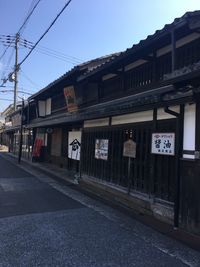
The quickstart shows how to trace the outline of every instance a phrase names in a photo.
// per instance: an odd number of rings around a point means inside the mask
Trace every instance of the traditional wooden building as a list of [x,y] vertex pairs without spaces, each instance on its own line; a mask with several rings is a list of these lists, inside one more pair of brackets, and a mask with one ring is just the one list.
[[[17,103],[17,108],[15,111],[13,105],[10,105],[3,113],[5,117],[5,123],[2,135],[3,135],[2,140],[3,138],[3,144],[8,146],[10,152],[17,156],[18,156],[20,148],[20,138],[22,138],[22,156],[25,158],[31,159],[32,155],[32,141],[33,143],[32,132],[27,127],[28,110],[28,106],[27,104],[23,102],[23,109],[22,106],[22,101],[18,102]],[[23,116],[22,118],[22,114],[23,112]]]
[[[118,53],[110,55],[101,57],[79,65],[75,67],[61,77],[50,84],[46,87],[29,98],[28,103],[29,116],[28,117],[28,126],[32,131],[34,140],[36,140],[36,150],[33,151],[34,160],[44,161],[55,164],[75,174],[79,173],[80,153],[80,149],[77,156],[72,155],[69,158],[68,151],[68,143],[77,139],[77,146],[81,141],[81,131],[83,124],[83,118],[78,116],[82,99],[82,91],[78,92],[76,89],[77,81],[78,77],[87,71],[91,70],[104,63],[108,60],[118,56]],[[89,98],[85,95],[85,101],[89,101]]]
[[82,182],[87,184],[119,202],[123,202],[137,210],[151,215],[194,233],[200,234],[200,197],[199,193],[200,185],[199,176],[200,170],[200,26],[200,11],[187,13],[164,27],[124,52],[97,59],[76,67],[28,99],[28,121],[27,125],[33,132],[34,140],[38,140],[33,154],[42,160],[56,164],[79,175]]
[[[155,216],[167,219],[173,218],[174,226],[180,226],[200,234],[200,198],[198,193],[200,185],[199,181],[200,167],[199,163],[200,155],[199,99],[200,71],[200,12],[196,11],[184,15],[147,38],[110,61],[96,69],[85,73],[79,77],[79,87],[92,91],[93,102],[87,110],[87,117],[92,116],[92,120],[85,119],[82,132],[82,155],[81,172],[83,177],[112,186],[122,189],[135,198],[140,210],[149,210]],[[131,148],[137,151],[132,156],[124,152],[127,140],[133,140]]]

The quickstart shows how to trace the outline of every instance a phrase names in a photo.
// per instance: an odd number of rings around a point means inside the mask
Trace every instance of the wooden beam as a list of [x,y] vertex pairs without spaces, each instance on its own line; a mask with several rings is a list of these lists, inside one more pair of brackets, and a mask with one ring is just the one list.
[[112,74],[121,75],[124,71],[124,67],[122,70],[118,70],[110,72],[108,73]]
[[153,61],[154,60],[154,56],[142,56],[141,59],[148,61]]

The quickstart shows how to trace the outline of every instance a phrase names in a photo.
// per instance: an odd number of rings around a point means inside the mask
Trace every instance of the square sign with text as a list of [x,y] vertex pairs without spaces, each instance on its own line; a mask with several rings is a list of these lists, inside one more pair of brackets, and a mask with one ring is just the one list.
[[151,153],[156,154],[167,155],[174,156],[175,154],[175,133],[153,133],[152,136],[152,142],[151,149]]

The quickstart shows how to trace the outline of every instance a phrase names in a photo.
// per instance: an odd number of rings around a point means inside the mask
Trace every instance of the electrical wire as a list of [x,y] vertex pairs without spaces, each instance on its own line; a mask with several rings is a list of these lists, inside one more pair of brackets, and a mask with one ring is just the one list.
[[[31,11],[27,16],[24,21],[22,25],[19,29],[16,35],[16,36],[19,35],[19,34],[25,26],[33,13],[36,8],[41,0],[38,0],[36,4],[34,6]],[[0,61],[2,58],[6,53],[9,48],[14,42],[16,37],[14,37],[10,43],[11,44],[7,47],[6,48],[3,53],[0,57]]]
[[67,59],[62,56],[61,56],[47,52],[48,51],[41,51],[37,49],[35,51],[42,54],[55,58],[65,62],[67,62],[73,65],[76,65],[82,63],[80,62],[79,62]]
[[[47,29],[42,35],[39,39],[34,45],[29,52],[22,61],[18,64],[17,68],[21,68],[20,67],[30,55],[36,47],[38,44],[44,37],[49,31],[55,23],[57,20],[68,6],[72,0],[69,0],[64,6],[61,10],[57,15],[50,25]],[[9,77],[8,76],[5,80],[4,78],[2,85],[6,83],[8,81]],[[7,48],[8,50],[9,45]],[[20,29],[21,31],[21,28]],[[11,43],[10,44],[11,46]]]
[[2,81],[4,76],[5,78],[6,72],[11,72],[9,71],[10,69],[11,61],[14,55],[14,49],[13,49],[8,60],[6,65],[6,69],[4,69],[4,71],[1,76],[1,79]]
[[27,75],[23,70],[22,72],[22,68],[20,71],[23,76],[33,85],[37,87],[41,87],[40,86],[27,76]]
[[13,102],[13,100],[2,98],[0,98],[0,101],[8,101]]
[[14,39],[13,37],[12,42],[10,42],[10,43],[6,48],[0,57],[0,61],[2,59],[11,45],[15,40],[15,37]]
[[64,6],[53,21],[52,22],[45,32],[42,35],[39,39],[34,45],[27,55],[25,57],[18,65],[18,67],[20,67],[30,55],[38,44],[44,37],[55,23],[60,16],[68,6],[72,0],[69,0]]
[[[83,61],[82,59],[72,56],[65,54],[61,52],[57,51],[53,49],[47,48],[48,47],[38,45],[38,49],[53,53],[58,54],[61,56],[71,59],[75,61],[77,61],[77,63],[82,63]],[[22,45],[24,45],[26,47],[31,49],[33,47],[34,43],[29,41],[25,39],[24,39],[22,43]]]
[[[14,90],[15,89],[11,90],[0,90],[0,93],[11,93],[12,92],[13,94]],[[23,90],[18,90],[18,93],[24,93],[22,94],[32,95],[32,94]]]
[[79,62],[77,63],[81,63],[84,61],[82,59],[72,56],[65,54],[61,52],[57,51],[53,49],[48,48],[43,46],[38,46],[39,49],[43,49],[49,51],[53,53],[60,54],[62,56],[67,57],[73,60]]
[[[50,56],[72,64],[75,65],[79,64],[83,62],[83,60],[77,58],[72,56],[67,55],[61,52],[55,51],[57,50],[50,49],[46,47],[42,46],[38,46],[35,50],[36,52]],[[30,42],[25,39],[21,39],[20,41],[20,45],[25,47],[29,49],[32,49],[34,45],[34,43],[32,42]]]
[[[13,86],[4,86],[1,88],[6,88],[4,89],[0,89],[0,91],[8,90],[6,89],[9,88],[13,90]],[[20,86],[20,87],[17,88],[24,91],[24,87]],[[26,91],[26,90],[25,89],[25,91]]]
[[41,1],[42,0],[38,0],[36,4],[35,4],[33,8],[32,7],[32,6],[34,2],[34,0],[33,0],[31,4],[29,9],[28,14],[19,30],[18,31],[18,35],[22,30],[23,28],[24,30],[27,23],[34,11],[37,7],[38,5]]

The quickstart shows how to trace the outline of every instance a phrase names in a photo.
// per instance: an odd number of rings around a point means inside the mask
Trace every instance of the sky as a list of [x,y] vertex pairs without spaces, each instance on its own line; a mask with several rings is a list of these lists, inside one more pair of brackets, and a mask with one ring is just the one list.
[[[156,31],[163,28],[165,24],[172,23],[175,18],[180,17],[186,12],[200,9],[200,0],[168,0],[166,1],[156,0],[73,0],[71,2],[50,30],[45,36],[33,52],[22,65],[19,74],[19,97],[27,98],[29,95],[26,93],[32,94],[43,88],[81,62],[93,59],[98,57],[125,50]],[[62,8],[67,2],[67,0],[41,0],[22,32],[20,37],[34,43],[36,43]],[[38,0],[0,0],[0,36],[5,35],[15,35],[23,23],[28,13]],[[0,61],[0,79],[7,78],[8,74],[12,72],[15,60],[14,48],[10,47],[4,56]],[[13,91],[14,83],[7,82],[4,88],[0,88],[0,113],[13,101]],[[20,45],[19,50],[19,61],[20,63],[30,50]],[[0,58],[6,48],[0,37]]]

